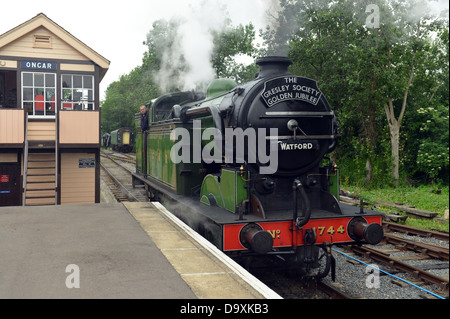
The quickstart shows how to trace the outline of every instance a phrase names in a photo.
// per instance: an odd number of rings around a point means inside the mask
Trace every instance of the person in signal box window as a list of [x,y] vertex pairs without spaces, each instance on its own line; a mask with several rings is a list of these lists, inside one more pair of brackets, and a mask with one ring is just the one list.
[[149,128],[149,123],[148,125],[149,119],[149,113],[146,106],[144,105],[143,104],[140,108],[141,118],[141,128],[143,132],[147,131]]

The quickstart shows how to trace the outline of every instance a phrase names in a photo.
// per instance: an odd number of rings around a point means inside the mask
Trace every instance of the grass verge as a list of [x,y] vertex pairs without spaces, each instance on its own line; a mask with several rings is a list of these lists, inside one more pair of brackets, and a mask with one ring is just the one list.
[[[441,188],[439,194],[437,194],[438,189],[431,186],[410,187],[406,186],[397,188],[373,189],[368,189],[352,186],[344,186],[343,189],[353,195],[357,195],[365,201],[373,205],[379,201],[383,201],[393,203],[401,203],[412,206],[418,209],[425,210],[438,213],[438,217],[444,217],[445,210],[449,208],[449,186]],[[449,232],[449,224],[448,220],[444,223],[438,221],[425,219],[419,219],[408,217],[405,224],[411,226],[426,229],[431,229]],[[387,213],[393,212],[405,215],[403,212],[399,212],[393,208],[382,208],[377,210]]]

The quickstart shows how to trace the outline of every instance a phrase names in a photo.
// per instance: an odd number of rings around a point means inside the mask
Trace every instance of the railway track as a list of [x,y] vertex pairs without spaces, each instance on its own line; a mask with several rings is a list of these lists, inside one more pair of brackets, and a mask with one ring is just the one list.
[[445,241],[449,242],[449,234],[447,233],[434,231],[423,229],[408,226],[400,224],[385,222],[383,222],[383,226],[385,230],[392,231],[409,234],[412,235],[416,235],[428,238],[434,238]]
[[360,284],[356,290],[362,292],[367,296],[373,295],[377,298],[391,298],[390,293],[397,291],[392,297],[403,299],[436,299],[449,298],[449,279],[448,234],[436,232],[431,232],[405,226],[386,223],[386,232],[383,240],[379,245],[360,247],[356,245],[337,247],[335,254],[345,261],[340,264],[353,274],[351,279],[342,278],[343,286],[350,286],[357,281],[362,282],[368,278],[371,270],[368,271],[369,265],[377,267],[380,275],[384,277],[382,286],[377,289],[371,289]]
[[313,280],[303,281],[299,279],[298,274],[287,271],[274,271],[265,269],[267,270],[251,270],[252,274],[259,279],[285,299],[337,299],[341,300],[350,299],[354,299],[354,297],[343,291],[342,287],[338,284],[325,282],[320,280]]
[[144,189],[140,188],[133,188],[132,185],[133,161],[129,156],[121,156],[124,154],[109,152],[101,152],[101,176],[118,202],[129,201],[140,202],[144,202],[148,201],[148,197],[147,197]]
[[[131,175],[133,172],[135,160],[132,155],[107,151],[101,153],[101,162],[102,178],[108,186],[118,202],[127,201],[148,201],[148,197],[144,195],[144,190],[140,189],[133,189],[131,185]],[[350,298],[337,288],[326,283],[318,282],[306,284],[298,280],[298,277],[292,277],[288,274],[282,274],[270,272],[268,276],[267,272],[263,274],[259,273],[259,280],[263,279],[266,284],[270,282],[276,286],[276,290],[285,298],[298,299],[347,299]],[[274,282],[278,283],[275,285]]]
[[[257,270],[255,275],[283,297],[293,299],[360,299],[383,298],[387,299],[396,298],[406,299],[425,298],[433,298],[434,294],[441,297],[448,298],[448,263],[449,259],[448,248],[449,238],[448,234],[409,227],[393,223],[384,223],[385,235],[383,242],[375,246],[367,247],[359,247],[355,245],[338,247],[334,254],[341,267],[337,269],[337,282],[332,282],[328,277],[321,281],[301,282],[298,278],[289,273],[275,273],[268,270]],[[135,159],[132,154],[124,154],[112,152],[102,152],[101,157],[102,177],[111,189],[118,201],[149,201],[143,188],[133,189],[131,183],[131,175],[134,171]],[[387,280],[383,278],[383,288],[373,290],[367,287],[367,279],[370,275],[365,264],[381,264],[380,268],[383,272],[380,276],[387,277],[384,272],[394,275],[399,278]],[[446,272],[446,275],[435,275],[433,271]],[[426,287],[425,293],[416,287]],[[411,289],[419,292],[413,293],[405,293]],[[356,262],[352,259],[360,258],[362,263]],[[353,273],[358,263],[361,267]],[[351,281],[339,280],[346,277]],[[400,289],[403,293],[394,293]],[[405,282],[412,283],[415,287],[407,284]],[[424,265],[419,264],[424,261]]]

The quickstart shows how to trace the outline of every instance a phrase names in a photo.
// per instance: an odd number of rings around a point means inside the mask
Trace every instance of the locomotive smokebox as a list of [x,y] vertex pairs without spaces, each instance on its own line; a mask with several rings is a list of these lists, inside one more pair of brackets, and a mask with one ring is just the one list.
[[240,240],[243,246],[250,249],[259,254],[265,254],[272,250],[273,244],[273,237],[268,232],[263,230],[261,226],[251,223],[253,224],[248,224],[243,227],[240,233]]
[[257,60],[256,63],[260,68],[259,75],[258,73],[258,78],[268,77],[273,75],[280,74],[286,74],[289,72],[288,69],[292,62],[289,58],[282,56],[267,56],[269,57],[264,57]]
[[352,239],[357,240],[364,240],[368,243],[373,245],[378,244],[382,240],[384,233],[382,227],[378,224],[375,223],[369,224],[367,222],[364,218],[356,217],[351,220],[348,227],[349,234]]

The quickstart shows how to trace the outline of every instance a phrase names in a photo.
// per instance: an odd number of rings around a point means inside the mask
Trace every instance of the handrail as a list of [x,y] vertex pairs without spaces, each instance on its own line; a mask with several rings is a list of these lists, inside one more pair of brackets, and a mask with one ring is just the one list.
[[24,148],[24,153],[23,158],[24,166],[23,171],[24,169],[23,176],[23,182],[22,180],[23,188],[23,199],[22,206],[25,206],[26,202],[26,191],[27,181],[28,161],[28,113],[25,109],[24,116],[25,127]]
[[58,151],[59,131],[59,125],[58,127],[59,119],[59,112],[55,106],[55,113],[56,111],[55,118],[55,205],[59,204],[58,203],[58,193],[59,189],[58,182],[58,164],[59,166],[58,157]]

